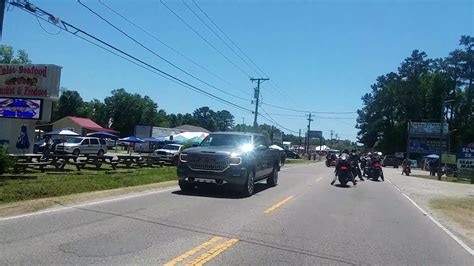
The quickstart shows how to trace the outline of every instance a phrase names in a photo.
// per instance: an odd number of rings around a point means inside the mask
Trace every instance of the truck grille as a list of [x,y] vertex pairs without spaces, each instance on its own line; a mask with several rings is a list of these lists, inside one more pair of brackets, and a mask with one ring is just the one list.
[[165,151],[157,151],[156,154],[159,155],[167,155],[167,152]]
[[188,163],[189,167],[195,170],[217,171],[223,171],[229,167],[229,162],[228,158],[224,157],[212,156],[202,156],[190,155],[192,156],[188,156]]

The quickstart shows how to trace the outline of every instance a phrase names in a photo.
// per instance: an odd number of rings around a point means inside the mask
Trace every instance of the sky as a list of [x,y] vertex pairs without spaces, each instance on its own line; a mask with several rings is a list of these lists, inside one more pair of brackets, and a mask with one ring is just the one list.
[[[163,0],[165,4],[191,25],[207,42],[193,32],[158,0],[101,0],[106,4],[149,32],[153,37],[145,34],[112,12],[97,0],[82,0],[85,4],[153,52],[148,51],[94,15],[75,0],[31,0],[30,2],[69,23],[109,43],[162,70],[210,93],[249,110],[256,108],[251,102],[255,85],[248,78],[267,77],[271,80],[261,83],[261,99],[260,114],[269,114],[279,125],[259,117],[258,123],[273,124],[288,133],[306,130],[308,122],[304,113],[274,108],[266,103],[286,108],[319,112],[353,112],[346,114],[314,114],[311,130],[322,130],[325,138],[329,138],[331,129],[342,139],[356,140],[356,110],[362,107],[361,96],[369,91],[377,76],[396,70],[402,61],[415,49],[425,51],[430,58],[444,57],[457,48],[461,35],[474,35],[474,3],[468,0],[424,1],[366,1],[337,0],[333,1],[194,0],[212,19],[265,74],[261,76],[252,64],[247,65],[218,38],[184,5],[182,1]],[[202,95],[137,66],[51,25],[17,8],[10,8],[5,15],[2,43],[28,52],[33,63],[62,65],[61,86],[78,91],[85,100],[104,99],[115,89],[124,88],[130,92],[149,96],[168,113],[192,113],[197,107],[208,106],[214,110],[229,110],[234,116],[237,123],[253,124],[253,114]],[[210,87],[177,69],[156,56],[157,54],[197,78],[221,90]],[[156,38],[207,69],[206,71],[178,55],[155,39]],[[197,14],[206,19],[191,0],[184,0]],[[240,99],[221,92],[222,90],[245,99]]]

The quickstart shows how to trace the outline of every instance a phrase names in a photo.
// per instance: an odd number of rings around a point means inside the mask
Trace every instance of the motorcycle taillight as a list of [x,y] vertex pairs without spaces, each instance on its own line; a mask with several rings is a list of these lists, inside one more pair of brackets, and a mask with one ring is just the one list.
[[346,166],[341,166],[340,169],[343,170],[348,170],[348,167]]
[[380,164],[374,164],[373,167],[378,168],[380,168]]

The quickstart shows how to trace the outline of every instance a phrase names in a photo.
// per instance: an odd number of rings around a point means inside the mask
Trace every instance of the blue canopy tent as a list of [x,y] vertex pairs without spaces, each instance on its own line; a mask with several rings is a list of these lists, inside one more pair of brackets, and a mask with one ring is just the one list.
[[435,154],[431,154],[426,156],[425,157],[425,158],[430,159],[439,159],[439,155]]
[[117,140],[118,138],[119,137],[115,135],[110,133],[104,132],[95,132],[87,134],[87,136],[101,138],[108,138],[113,140]]
[[[145,142],[141,139],[137,137],[133,136],[128,136],[130,137],[121,138],[118,140],[122,142],[135,143],[133,144],[138,143],[143,143]],[[131,151],[129,148],[129,152],[131,155]]]

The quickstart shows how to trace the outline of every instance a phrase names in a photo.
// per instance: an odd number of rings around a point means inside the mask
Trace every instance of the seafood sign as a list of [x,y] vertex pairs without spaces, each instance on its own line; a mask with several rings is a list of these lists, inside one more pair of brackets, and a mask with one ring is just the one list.
[[27,64],[29,65],[0,64],[0,96],[15,97],[42,98],[58,98],[61,69],[61,67],[54,65],[39,65]]

